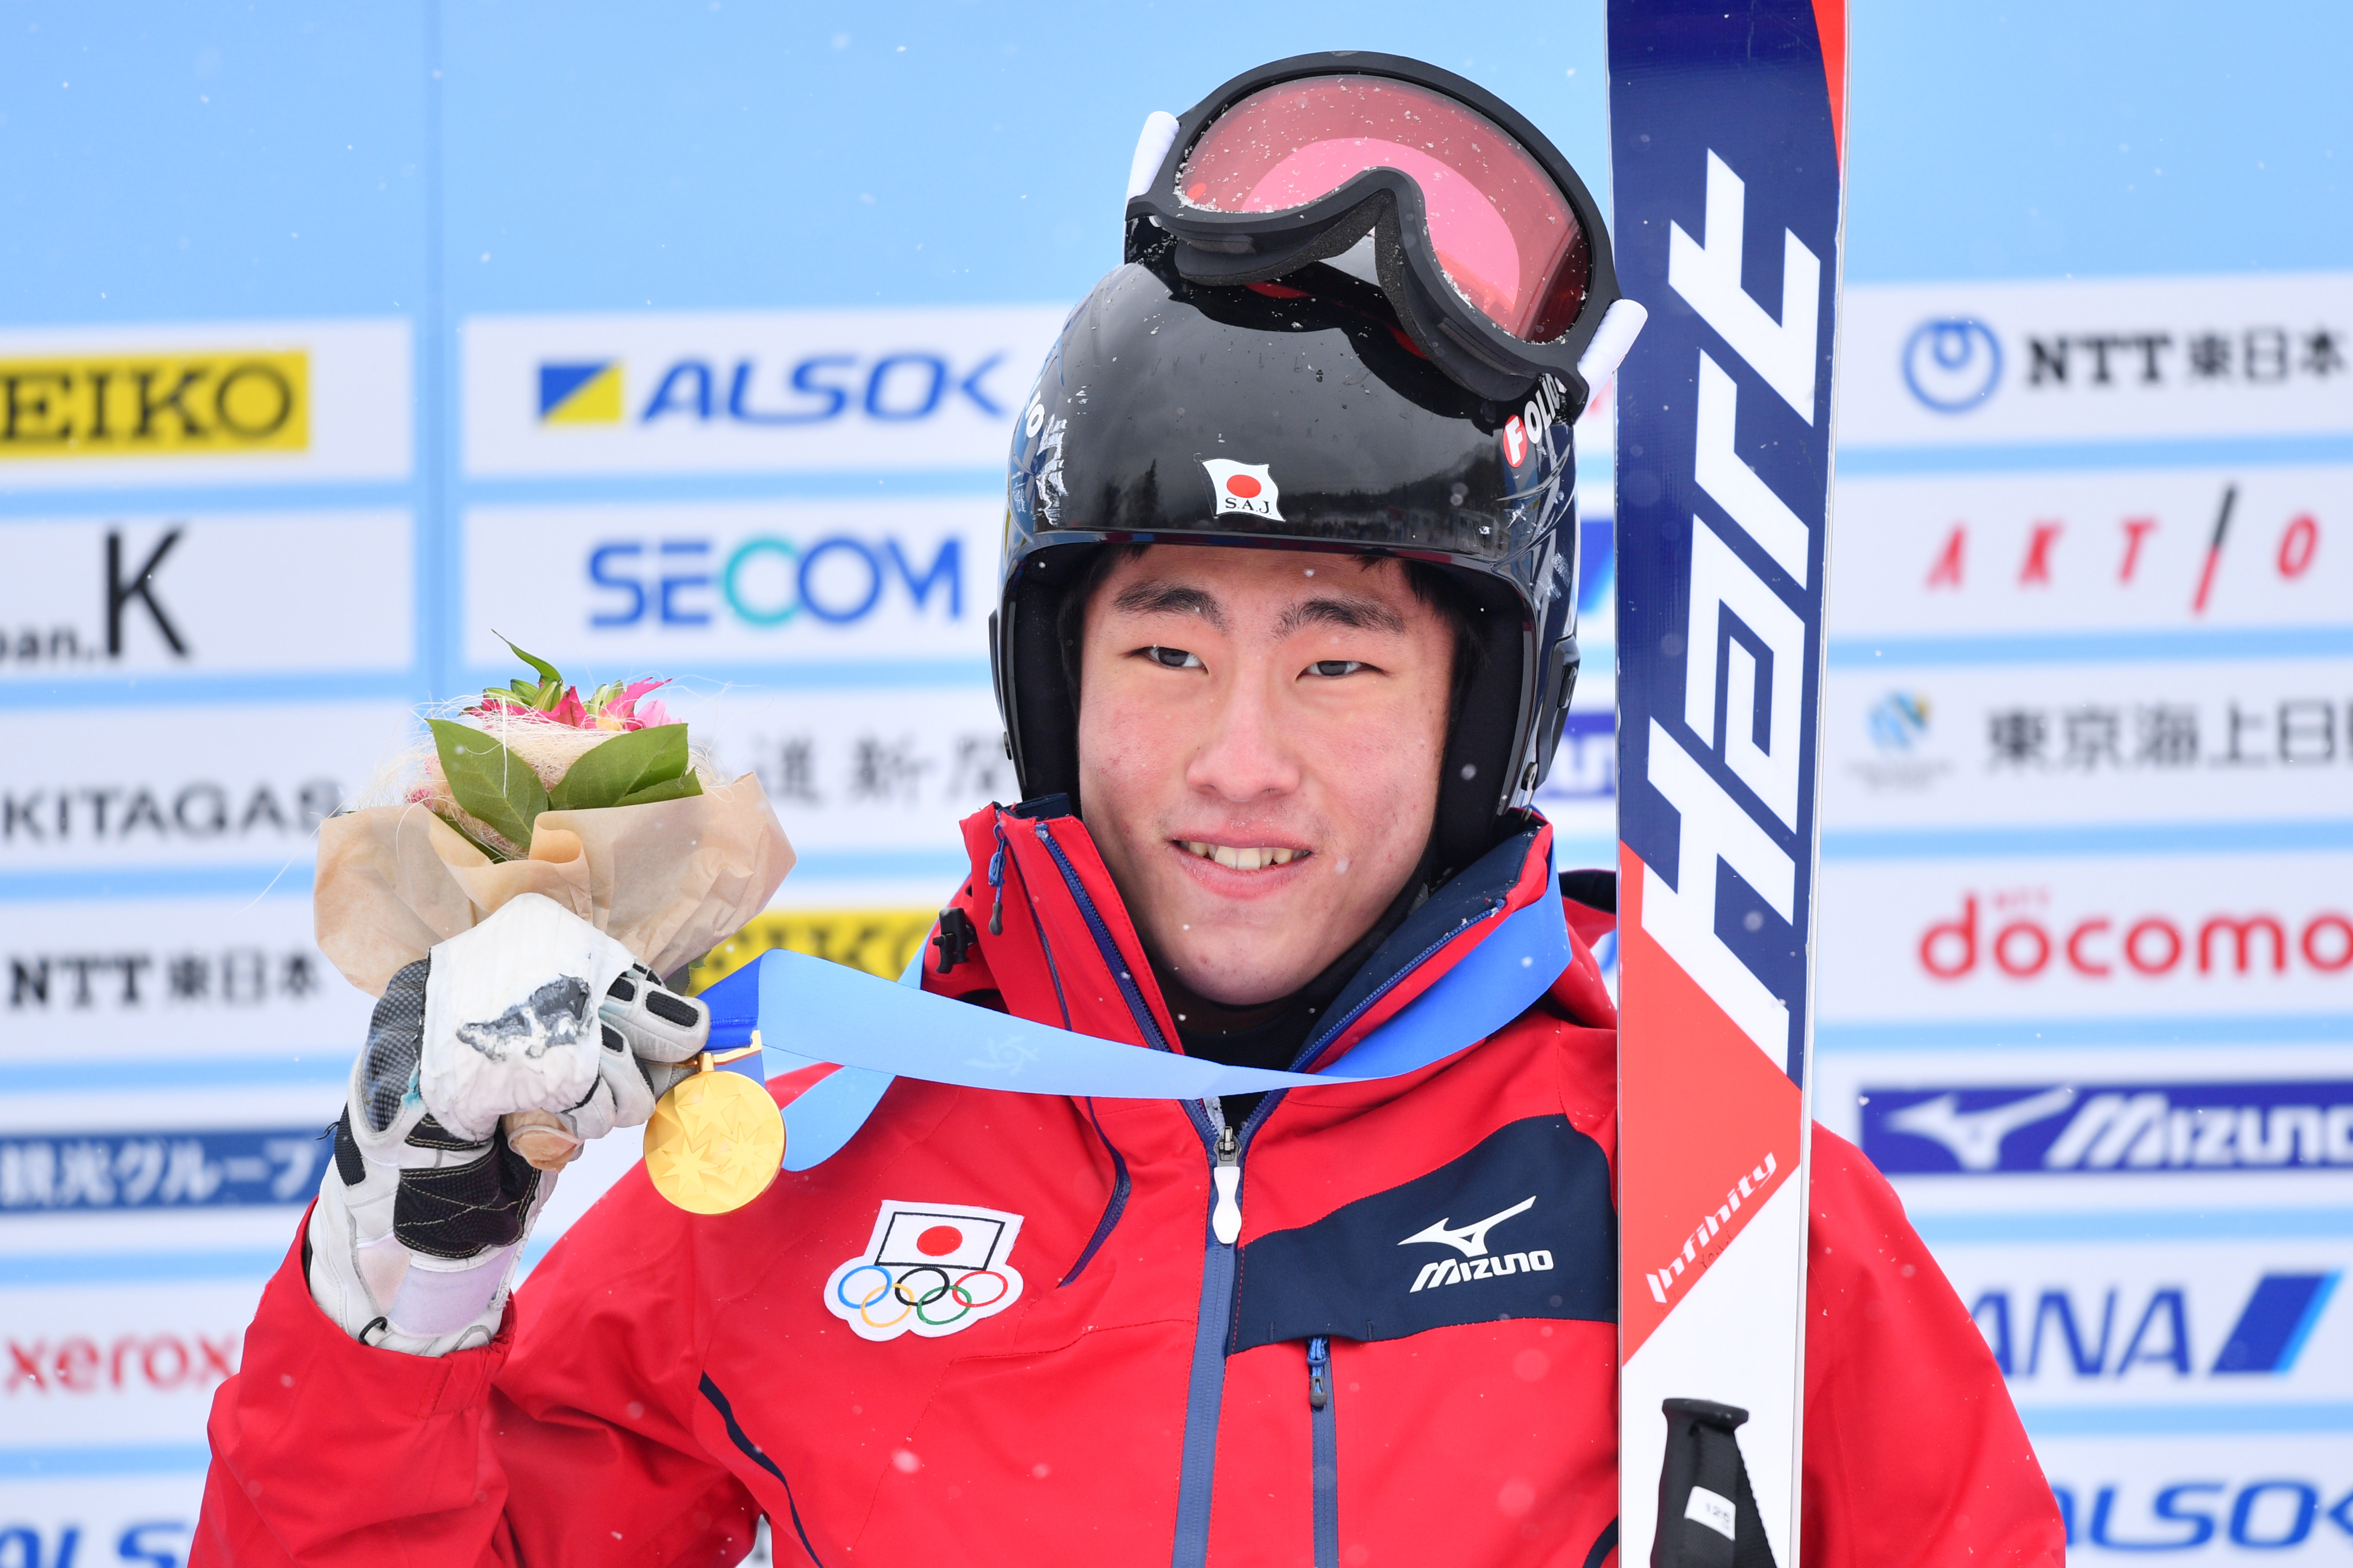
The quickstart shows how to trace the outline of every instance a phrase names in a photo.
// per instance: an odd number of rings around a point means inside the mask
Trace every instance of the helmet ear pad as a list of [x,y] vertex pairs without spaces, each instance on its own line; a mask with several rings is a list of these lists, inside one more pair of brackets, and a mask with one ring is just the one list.
[[1066,795],[1072,812],[1079,811],[1077,647],[1064,646],[1062,611],[1067,596],[1090,576],[1091,559],[1105,545],[1082,543],[1048,547],[1028,555],[1004,594],[999,613],[991,616],[989,643],[999,711],[1007,730],[1007,747],[1025,799]]
[[1534,632],[1514,595],[1496,580],[1441,567],[1469,622],[1465,636],[1457,639],[1456,658],[1473,667],[1456,673],[1449,731],[1439,784],[1433,836],[1435,865],[1440,877],[1468,866],[1493,847],[1504,827],[1499,819],[1514,793],[1512,780],[1525,706],[1535,695],[1523,690],[1524,672],[1535,670]]

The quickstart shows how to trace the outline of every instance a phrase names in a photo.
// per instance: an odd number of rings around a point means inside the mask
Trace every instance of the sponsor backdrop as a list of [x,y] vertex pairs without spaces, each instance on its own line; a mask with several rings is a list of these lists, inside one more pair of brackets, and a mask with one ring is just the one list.
[[[654,672],[728,767],[758,774],[802,856],[774,909],[694,970],[705,984],[776,944],[895,973],[961,865],[956,817],[1014,789],[988,692],[986,648],[1010,424],[1065,310],[1116,257],[1118,201],[1136,122],[1260,58],[1339,44],[1395,49],[1466,70],[1518,104],[1606,184],[1600,6],[1473,27],[1410,5],[1124,12],[1115,51],[1099,9],[565,8],[407,4],[332,15],[296,5],[11,6],[0,76],[12,160],[0,344],[0,1568],[181,1562],[202,1477],[204,1414],[309,1195],[367,1007],[312,945],[307,900],[317,822],[380,788],[421,707],[512,674],[503,634],[586,680]],[[2319,8],[2226,39],[2185,5],[2130,38],[2084,17],[1950,26],[1915,7],[1855,6],[1850,290],[1828,612],[1818,1110],[1888,1171],[2005,1368],[2066,1509],[2076,1555],[2313,1561],[2353,1552],[2353,1310],[2337,1289],[2353,1211],[2353,275],[2325,271],[2353,253],[2324,68],[2353,37]],[[1644,484],[1639,452],[1613,471],[1608,410],[1582,428],[1584,681],[1544,801],[1571,864],[1605,865],[1615,836],[1612,478]],[[567,1173],[533,1257],[632,1161],[627,1137]],[[2094,91],[2069,61],[2112,65]]]

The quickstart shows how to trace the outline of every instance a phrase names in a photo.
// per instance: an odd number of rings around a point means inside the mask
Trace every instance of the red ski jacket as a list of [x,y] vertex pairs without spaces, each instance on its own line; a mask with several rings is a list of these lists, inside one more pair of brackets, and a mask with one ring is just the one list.
[[[1268,1094],[1227,1141],[1202,1103],[1023,1096],[901,1079],[843,1152],[723,1218],[683,1214],[633,1171],[548,1254],[490,1347],[427,1360],[357,1345],[313,1307],[297,1246],[270,1284],[209,1422],[213,1454],[194,1564],[733,1563],[767,1515],[780,1562],[897,1564],[1609,1564],[1616,1563],[1615,1013],[1585,943],[1539,1003],[1486,1040],[1400,1079]],[[1801,1548],[1805,1568],[2060,1568],[2062,1522],[1989,1351],[1884,1184],[1850,1145],[1815,1131]],[[969,818],[973,876],[957,895],[978,946],[927,987],[1094,1035],[1167,1049],[1177,1035],[1108,874],[1078,820],[1046,804]],[[1330,1060],[1447,972],[1508,910],[1553,896],[1547,828],[1536,827],[1454,879],[1415,911],[1331,1006],[1308,1067]],[[1221,1187],[1240,1210],[1235,1245],[1218,1240]]]

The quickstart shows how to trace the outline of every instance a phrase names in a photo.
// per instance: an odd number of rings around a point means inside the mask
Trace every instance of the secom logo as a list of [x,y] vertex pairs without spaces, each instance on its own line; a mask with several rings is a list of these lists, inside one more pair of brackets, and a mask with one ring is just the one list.
[[759,532],[726,542],[709,538],[622,539],[602,542],[588,553],[587,580],[600,593],[589,624],[598,628],[709,626],[721,613],[740,625],[761,629],[781,628],[802,618],[836,626],[856,626],[886,606],[955,623],[964,617],[962,540],[951,536],[930,544],[929,552],[895,536],[860,537],[842,532],[810,539]]
[[0,361],[0,459],[226,455],[307,451],[310,445],[310,363],[307,352],[247,349]]

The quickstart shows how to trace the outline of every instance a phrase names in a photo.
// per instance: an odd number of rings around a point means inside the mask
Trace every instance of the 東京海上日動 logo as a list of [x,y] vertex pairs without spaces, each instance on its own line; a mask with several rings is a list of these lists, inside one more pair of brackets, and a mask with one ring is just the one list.
[[965,1205],[883,1201],[867,1249],[839,1266],[823,1287],[825,1306],[862,1338],[881,1342],[910,1331],[927,1338],[953,1333],[1003,1310],[1019,1298],[1024,1280],[1008,1260],[1023,1220],[1019,1215]]
[[1968,317],[1931,320],[1918,326],[1906,341],[1902,356],[1902,369],[1907,386],[1924,405],[1940,413],[1959,414],[1981,405],[1997,389],[2003,364],[1999,341],[1983,322]]
[[1251,465],[1223,459],[1200,459],[1212,482],[1216,499],[1215,516],[1239,512],[1275,521],[1284,521],[1279,508],[1279,487],[1271,473],[1271,464]]

